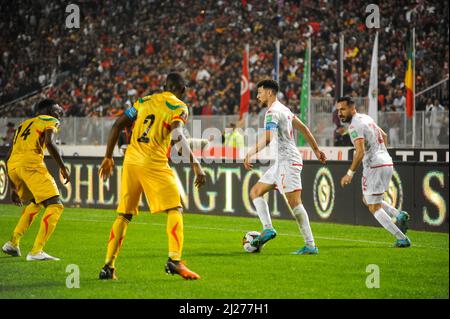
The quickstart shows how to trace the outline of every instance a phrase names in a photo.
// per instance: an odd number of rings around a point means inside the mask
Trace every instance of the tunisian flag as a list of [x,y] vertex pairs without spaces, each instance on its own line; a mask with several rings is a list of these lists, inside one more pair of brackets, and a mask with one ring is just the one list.
[[241,79],[241,89],[240,96],[241,94],[240,103],[240,120],[246,112],[248,114],[250,98],[249,81],[249,73],[248,60],[249,50],[248,45],[246,45],[243,56],[243,65]]
[[414,70],[415,66],[414,59],[415,61],[414,52],[414,28],[413,31],[408,33],[407,56],[407,67],[405,75],[405,78],[404,82],[406,91],[406,113],[407,117],[412,118],[414,113],[415,104],[414,97],[415,93],[414,76]]

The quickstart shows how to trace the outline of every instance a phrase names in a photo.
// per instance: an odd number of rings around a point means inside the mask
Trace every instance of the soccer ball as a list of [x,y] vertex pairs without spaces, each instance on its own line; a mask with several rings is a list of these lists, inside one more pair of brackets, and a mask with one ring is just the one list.
[[260,235],[260,233],[256,231],[248,231],[244,236],[242,240],[242,242],[244,250],[250,253],[259,252],[259,248],[255,247],[250,244],[254,238]]

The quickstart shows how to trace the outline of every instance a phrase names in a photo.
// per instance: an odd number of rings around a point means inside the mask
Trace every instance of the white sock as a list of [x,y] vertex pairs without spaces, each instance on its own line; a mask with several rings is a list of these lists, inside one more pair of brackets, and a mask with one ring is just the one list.
[[271,218],[268,205],[266,201],[261,197],[259,197],[253,200],[254,207],[255,205],[256,210],[264,229],[273,229]]
[[309,218],[307,213],[303,205],[301,204],[294,208],[293,209],[294,215],[302,235],[304,238],[306,245],[310,247],[315,247],[315,244],[312,232],[309,221]]
[[398,239],[406,239],[406,237],[392,221],[388,214],[387,214],[382,207],[375,212],[374,216],[383,227]]
[[400,213],[397,209],[387,203],[388,202],[382,201],[382,207],[385,211],[386,213],[392,217],[397,217]]

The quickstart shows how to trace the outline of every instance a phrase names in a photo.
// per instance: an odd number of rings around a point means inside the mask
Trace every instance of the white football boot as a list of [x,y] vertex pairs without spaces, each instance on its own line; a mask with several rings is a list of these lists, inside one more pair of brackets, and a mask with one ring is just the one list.
[[26,258],[27,261],[37,261],[54,260],[60,260],[59,258],[51,256],[46,253],[42,251],[35,254],[33,254],[29,253]]
[[19,247],[16,247],[9,241],[3,245],[2,250],[4,253],[14,257],[19,257],[21,256],[21,252]]

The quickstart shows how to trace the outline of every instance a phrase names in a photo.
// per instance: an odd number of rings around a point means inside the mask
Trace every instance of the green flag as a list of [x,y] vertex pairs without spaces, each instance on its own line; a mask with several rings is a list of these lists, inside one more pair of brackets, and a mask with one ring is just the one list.
[[[307,115],[309,103],[310,91],[310,73],[311,69],[310,62],[311,46],[311,42],[310,37],[307,42],[307,48],[305,54],[303,75],[301,95],[300,104],[300,119],[303,123],[307,123]],[[305,141],[304,136],[299,132],[298,146],[305,146]]]

